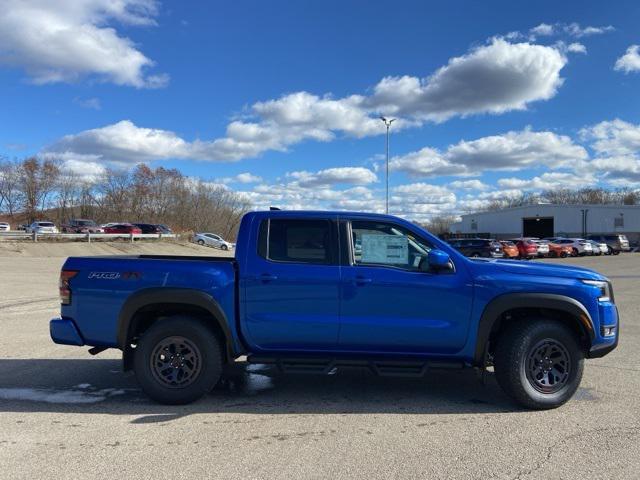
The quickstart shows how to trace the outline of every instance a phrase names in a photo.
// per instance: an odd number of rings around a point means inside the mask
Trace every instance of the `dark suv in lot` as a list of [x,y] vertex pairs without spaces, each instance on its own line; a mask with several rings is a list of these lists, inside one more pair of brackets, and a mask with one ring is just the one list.
[[629,251],[630,247],[629,242],[626,235],[620,234],[606,234],[604,235],[601,234],[597,235],[589,235],[586,239],[595,241],[599,243],[606,243],[609,249],[608,253],[611,254],[616,255],[623,251]]
[[467,257],[479,257],[502,258],[504,257],[502,246],[497,240],[475,238],[473,239],[453,239],[449,241],[449,244]]

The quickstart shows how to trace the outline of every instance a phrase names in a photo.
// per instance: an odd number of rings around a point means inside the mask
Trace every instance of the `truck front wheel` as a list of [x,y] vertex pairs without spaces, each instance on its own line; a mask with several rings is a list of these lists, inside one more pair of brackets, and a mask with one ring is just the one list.
[[185,404],[195,401],[211,391],[219,380],[222,370],[222,359],[221,348],[215,335],[198,319],[181,315],[158,320],[144,332],[135,349],[134,366],[136,377],[144,392],[155,401],[165,404]]
[[583,374],[584,354],[573,332],[560,322],[544,319],[526,319],[509,326],[499,339],[494,356],[496,379],[503,390],[520,405],[534,409],[549,409],[559,407],[570,399],[578,388]]

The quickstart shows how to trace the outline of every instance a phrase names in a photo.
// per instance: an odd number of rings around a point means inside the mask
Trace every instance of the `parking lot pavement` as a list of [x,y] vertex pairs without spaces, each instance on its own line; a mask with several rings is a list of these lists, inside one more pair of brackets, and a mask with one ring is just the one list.
[[554,411],[532,412],[515,407],[503,395],[490,374],[483,386],[472,371],[431,373],[424,379],[378,378],[359,370],[340,371],[330,376],[282,376],[267,368],[242,365],[208,398],[189,406],[172,407],[153,404],[142,395],[133,376],[121,373],[118,353],[112,350],[91,358],[84,349],[53,345],[48,336],[48,319],[57,313],[56,283],[62,258],[0,258],[0,322],[0,476],[7,479],[66,478],[242,478],[483,478],[513,479],[554,478],[638,478],[640,456],[640,254],[625,254],[615,257],[564,259],[549,262],[584,265],[610,276],[622,319],[620,348],[604,358],[587,362],[581,388],[572,402]]

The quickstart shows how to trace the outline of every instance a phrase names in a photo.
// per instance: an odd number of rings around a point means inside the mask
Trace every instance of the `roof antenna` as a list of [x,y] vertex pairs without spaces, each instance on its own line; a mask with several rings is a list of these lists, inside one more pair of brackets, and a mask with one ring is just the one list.
[[282,210],[280,208],[271,206],[270,209],[270,211],[278,211]]

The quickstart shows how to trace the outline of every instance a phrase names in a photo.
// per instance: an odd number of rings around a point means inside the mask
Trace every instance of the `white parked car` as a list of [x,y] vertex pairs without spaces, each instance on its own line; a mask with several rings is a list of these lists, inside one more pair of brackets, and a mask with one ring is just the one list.
[[607,254],[608,252],[608,247],[606,243],[602,243],[592,240],[586,240],[591,244],[592,248],[592,255],[598,255]]
[[52,233],[60,233],[54,223],[46,221],[35,221],[26,228],[26,233],[35,233],[39,234]]
[[0,222],[0,232],[6,232],[10,231],[10,227],[9,223],[4,222]]
[[549,242],[545,240],[532,239],[532,241],[536,244],[537,248],[538,257],[548,257],[549,255]]
[[593,251],[592,245],[586,240],[578,238],[555,238],[554,243],[562,245],[570,245],[573,250],[573,256],[592,255]]
[[235,248],[235,244],[227,241],[218,235],[211,233],[196,233],[193,238],[192,241],[200,245],[205,245],[213,247],[220,248],[223,250],[229,250]]

